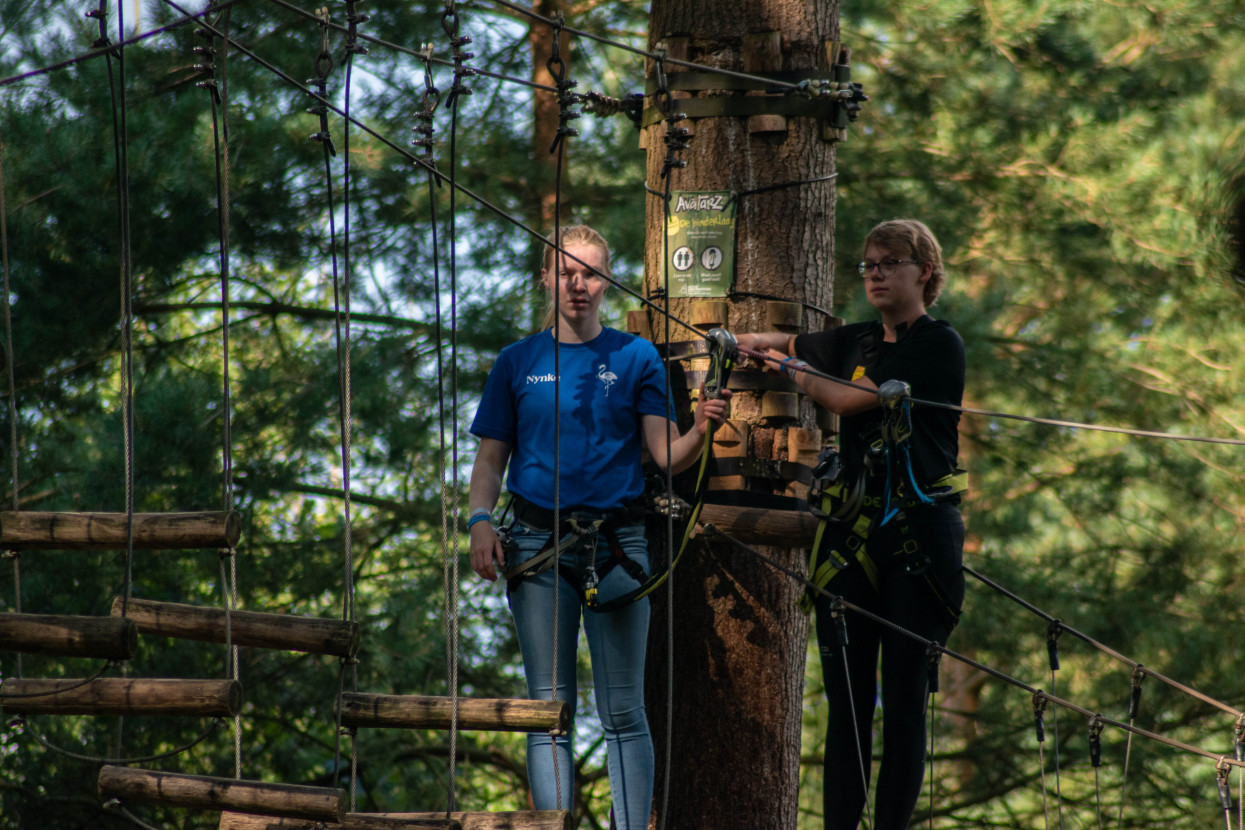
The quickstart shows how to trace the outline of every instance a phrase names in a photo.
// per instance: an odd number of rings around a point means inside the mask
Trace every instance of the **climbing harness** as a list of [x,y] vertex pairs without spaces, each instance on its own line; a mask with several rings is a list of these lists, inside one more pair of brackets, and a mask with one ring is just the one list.
[[[611,511],[599,511],[570,508],[562,510],[558,527],[554,530],[554,512],[515,494],[511,501],[517,523],[551,534],[536,555],[516,567],[502,572],[511,590],[519,580],[544,573],[556,564],[563,553],[581,547],[586,551],[588,567],[582,580],[559,565],[559,572],[581,595],[589,610],[607,613],[644,597],[663,584],[688,546],[704,499],[712,458],[713,423],[705,435],[693,498],[690,504],[659,487],[628,504]],[[618,528],[642,525],[651,514],[670,515],[684,526],[681,544],[668,563],[656,561],[649,574],[625,552],[617,534]],[[737,344],[733,335],[720,327],[706,333],[710,363],[704,384],[706,398],[719,398],[726,386],[737,355]],[[598,599],[598,585],[614,567],[622,567],[638,585],[629,591],[603,602]],[[507,557],[516,549],[508,528],[498,530]],[[596,549],[602,539],[609,548],[610,556],[602,565],[596,563]]]
[[[912,434],[909,385],[901,381],[888,379],[877,390],[884,414],[876,436],[869,444],[864,467],[851,473],[836,448],[823,450],[813,471],[808,500],[809,508],[819,520],[810,554],[809,579],[813,586],[802,594],[797,604],[804,613],[811,613],[817,594],[825,589],[838,574],[857,562],[876,591],[881,586],[877,565],[866,548],[870,533],[896,519],[902,540],[892,556],[908,575],[922,577],[933,592],[949,623],[958,622],[960,610],[930,566],[928,554],[922,551],[911,531],[906,510],[920,506],[937,504],[967,489],[967,473],[959,469],[923,488],[917,483],[911,462],[909,440]],[[823,558],[818,555],[831,522],[848,526],[841,543],[828,549]],[[882,496],[866,495],[866,475],[885,475]]]
[[[553,526],[554,511],[539,506],[516,494],[512,501],[516,522],[539,532],[549,532],[548,538],[533,558],[502,572],[510,591],[523,579],[539,575],[557,565],[559,574],[578,591],[591,611],[607,612],[637,598],[630,593],[604,603],[598,601],[598,587],[603,578],[615,567],[621,566],[634,580],[642,584],[648,579],[641,566],[627,555],[618,536],[618,529],[642,525],[647,511],[642,497],[616,510],[598,511],[577,509],[561,510],[556,533]],[[558,563],[562,554],[578,548],[588,564],[582,581],[571,570]],[[610,558],[599,565],[596,560],[597,545],[605,540],[610,552]],[[517,549],[508,530],[501,537],[504,550],[508,557]]]

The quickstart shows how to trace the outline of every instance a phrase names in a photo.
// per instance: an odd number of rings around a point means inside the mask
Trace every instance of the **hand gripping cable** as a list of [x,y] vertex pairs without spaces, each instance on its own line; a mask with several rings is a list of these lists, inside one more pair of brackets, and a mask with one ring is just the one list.
[[[712,448],[715,425],[711,420],[707,425],[695,487],[679,547],[664,568],[654,568],[654,572],[635,589],[605,603],[589,602],[589,609],[600,612],[606,612],[644,597],[663,584],[687,548],[702,508],[712,461]],[[731,371],[738,357],[738,345],[734,336],[724,328],[714,328],[705,334],[710,362],[704,385],[705,394],[708,399],[718,399],[727,387]],[[659,510],[676,510],[675,518],[684,519],[677,507],[682,501],[667,494],[658,496]]]

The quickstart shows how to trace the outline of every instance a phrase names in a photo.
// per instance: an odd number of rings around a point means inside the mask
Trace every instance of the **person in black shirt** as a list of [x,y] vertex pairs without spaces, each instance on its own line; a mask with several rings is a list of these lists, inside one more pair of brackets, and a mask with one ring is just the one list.
[[[768,352],[777,362],[766,366],[787,372],[815,402],[841,416],[838,451],[818,471],[837,470],[836,477],[824,479],[826,498],[810,495],[810,507],[832,516],[820,525],[810,563],[810,579],[829,592],[916,635],[920,640],[837,606],[821,592],[811,594],[829,712],[825,757],[824,809],[826,830],[856,829],[866,803],[872,756],[872,720],[877,703],[882,705],[882,752],[872,824],[876,830],[906,829],[920,793],[924,770],[925,719],[929,674],[926,640],[944,645],[958,620],[965,587],[961,566],[964,530],[958,504],[964,476],[957,471],[959,411],[910,403],[908,398],[960,406],[966,366],[962,339],[946,321],[934,321],[925,310],[937,300],[946,279],[938,241],[922,222],[904,219],[881,223],[867,234],[860,270],[870,302],[882,320],[845,325],[830,331],[792,336],[778,332],[738,335],[740,347]],[[806,366],[850,382],[850,386],[800,371]],[[877,682],[879,654],[881,658],[880,701]]]

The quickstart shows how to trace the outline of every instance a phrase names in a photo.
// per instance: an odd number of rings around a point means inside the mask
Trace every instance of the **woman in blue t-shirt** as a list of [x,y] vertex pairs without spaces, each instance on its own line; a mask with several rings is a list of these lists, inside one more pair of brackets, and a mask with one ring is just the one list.
[[[619,830],[641,830],[649,825],[654,775],[654,753],[644,705],[644,664],[649,618],[647,597],[602,613],[583,610],[632,593],[650,573],[640,500],[644,487],[640,449],[646,448],[658,466],[680,472],[698,457],[709,418],[721,422],[726,412],[726,398],[700,401],[693,430],[680,435],[666,393],[664,368],[655,347],[646,340],[603,326],[599,309],[609,282],[609,249],[601,235],[584,225],[560,230],[561,253],[548,246],[541,275],[552,302],[543,330],[503,349],[489,375],[471,431],[481,440],[471,476],[469,528],[472,568],[485,580],[505,575],[531,699],[576,701],[576,651],[581,613],[591,655],[596,701],[606,741],[614,819]],[[535,809],[570,809],[572,801],[571,735],[551,739],[547,734],[528,734],[528,771]],[[510,547],[504,547],[491,518],[508,467],[506,485],[513,498],[515,521],[509,528]],[[551,548],[555,509],[565,532],[568,519],[583,527],[605,522],[559,554]],[[552,693],[556,641],[557,693]]]

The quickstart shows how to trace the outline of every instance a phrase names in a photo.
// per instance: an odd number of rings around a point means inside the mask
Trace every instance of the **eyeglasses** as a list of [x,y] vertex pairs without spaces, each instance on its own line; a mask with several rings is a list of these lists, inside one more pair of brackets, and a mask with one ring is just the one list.
[[887,258],[879,262],[865,261],[858,263],[857,268],[859,275],[863,278],[868,276],[870,270],[876,268],[882,278],[890,278],[901,264],[920,264],[919,261],[912,259],[905,259]]

